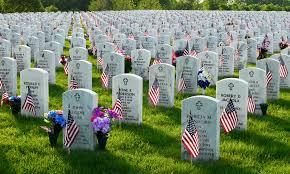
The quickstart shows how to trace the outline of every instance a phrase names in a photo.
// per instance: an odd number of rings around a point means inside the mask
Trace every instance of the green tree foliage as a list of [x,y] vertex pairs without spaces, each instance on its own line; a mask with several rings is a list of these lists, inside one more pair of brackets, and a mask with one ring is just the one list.
[[[253,10],[257,11],[261,10],[268,11],[277,11],[281,10],[290,11],[290,0],[235,0],[233,4],[228,4],[228,0],[203,0],[201,3],[201,0],[0,0],[0,12],[11,12],[44,11],[43,5],[46,11],[53,11],[57,10],[64,11],[86,11],[115,10],[154,9],[158,9],[169,10],[173,9],[180,10],[244,10],[248,11]],[[56,7],[57,9],[53,8]]]
[[58,10],[58,8],[53,5],[49,5],[51,6],[47,6],[45,9],[46,12],[57,12]]
[[173,2],[170,0],[159,0],[160,6],[161,4],[162,9],[167,9],[168,10],[173,9]]
[[116,10],[130,10],[134,9],[135,6],[133,0],[114,0],[112,1],[113,9]]
[[40,0],[3,0],[3,11],[7,13],[16,12],[35,12],[44,11],[44,9]]
[[93,0],[90,2],[89,9],[91,11],[96,11],[107,10],[111,10],[112,8],[112,0]]
[[162,8],[158,0],[140,0],[138,4],[138,7],[136,8],[141,9],[143,10],[144,9],[156,9],[154,10],[162,9]]

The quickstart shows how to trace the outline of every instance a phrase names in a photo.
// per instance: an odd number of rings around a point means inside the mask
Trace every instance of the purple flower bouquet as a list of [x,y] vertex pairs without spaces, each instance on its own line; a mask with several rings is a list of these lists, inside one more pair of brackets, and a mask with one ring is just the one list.
[[122,117],[114,111],[109,109],[105,109],[101,107],[98,107],[93,110],[92,115],[90,121],[92,122],[92,126],[93,130],[97,137],[98,141],[99,149],[105,149],[106,144],[109,136],[109,132],[111,131],[112,120],[115,119],[120,120],[118,119],[122,119]]

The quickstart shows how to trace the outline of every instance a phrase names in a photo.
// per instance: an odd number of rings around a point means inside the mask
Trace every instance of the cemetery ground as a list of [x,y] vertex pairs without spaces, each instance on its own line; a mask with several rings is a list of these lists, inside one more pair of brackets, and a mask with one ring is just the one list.
[[[267,116],[261,117],[248,114],[248,131],[235,131],[228,134],[221,133],[220,159],[218,161],[193,163],[193,165],[189,162],[180,160],[181,136],[181,101],[191,95],[175,94],[175,106],[172,108],[150,107],[147,100],[148,82],[144,82],[143,101],[143,121],[142,126],[125,124],[119,125],[115,125],[108,140],[107,151],[94,150],[96,151],[88,151],[74,150],[69,156],[66,150],[62,148],[62,138],[58,138],[58,145],[55,149],[50,147],[47,134],[38,127],[45,124],[42,119],[32,118],[27,118],[19,116],[13,116],[7,106],[1,108],[0,117],[0,173],[83,173],[196,173],[290,173],[290,143],[289,139],[290,131],[290,90],[281,90],[281,98],[275,102],[270,102]],[[67,87],[67,77],[63,72],[63,68],[57,68],[56,85],[49,85],[49,110],[61,109],[62,105],[62,93],[66,91]],[[91,55],[88,60],[93,63],[93,90],[98,94],[100,106],[111,107],[111,90],[106,90],[102,88],[100,78],[101,72],[96,69],[96,62]],[[207,95],[215,97],[215,88],[211,87],[206,91]],[[67,41],[65,50],[65,54],[68,55],[69,44]],[[238,77],[237,71],[234,76]]]

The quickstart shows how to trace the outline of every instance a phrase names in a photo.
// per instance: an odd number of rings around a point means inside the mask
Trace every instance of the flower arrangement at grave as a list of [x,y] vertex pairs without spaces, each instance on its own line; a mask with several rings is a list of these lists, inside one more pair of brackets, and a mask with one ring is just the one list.
[[132,69],[132,59],[130,55],[125,55],[125,73],[130,73]]
[[105,149],[106,144],[109,137],[109,133],[111,130],[112,124],[114,121],[115,120],[120,120],[123,118],[121,114],[119,114],[115,111],[110,109],[106,109],[102,107],[98,107],[93,109],[92,115],[90,119],[92,126],[93,131],[95,134],[97,138],[99,147],[101,149]]
[[210,74],[206,71],[204,67],[203,67],[199,69],[197,76],[198,80],[198,84],[201,89],[202,87],[202,94],[205,95],[205,91],[208,86],[209,88],[210,82],[212,79]]
[[288,47],[288,43],[284,38],[283,36],[281,39],[281,43],[280,41],[279,46],[281,50],[287,48]]
[[173,57],[172,62],[173,66],[176,66],[176,59],[177,61],[178,57],[183,56],[183,52],[185,51],[182,50],[178,50],[174,52],[174,59]]
[[65,128],[66,124],[66,121],[63,116],[63,111],[61,110],[53,110],[46,113],[44,115],[44,121],[49,124],[49,127],[43,126],[40,127],[48,133],[48,134],[51,147],[55,147],[56,146],[58,137],[62,129]]
[[9,96],[7,92],[5,96],[5,94],[2,95],[1,105],[9,105],[12,112],[12,114],[14,114],[15,115],[19,113],[21,109],[21,96]]

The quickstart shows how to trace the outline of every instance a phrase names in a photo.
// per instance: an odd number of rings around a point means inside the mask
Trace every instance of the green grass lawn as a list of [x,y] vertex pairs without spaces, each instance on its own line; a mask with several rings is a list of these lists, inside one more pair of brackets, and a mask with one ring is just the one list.
[[[83,174],[88,173],[206,173],[231,173],[235,174],[240,173],[290,173],[290,90],[282,90],[280,99],[269,104],[268,116],[260,117],[248,115],[248,130],[241,132],[236,131],[226,135],[221,133],[220,159],[217,161],[196,163],[192,165],[188,162],[180,160],[181,134],[181,101],[191,95],[181,95],[179,94],[175,96],[175,106],[172,108],[150,107],[147,103],[148,82],[144,82],[143,109],[143,121],[142,126],[121,124],[121,126],[113,126],[108,142],[106,151],[73,151],[69,156],[66,150],[62,148],[62,138],[59,136],[58,147],[54,148],[50,147],[47,134],[38,127],[45,124],[42,119],[28,118],[12,115],[8,107],[2,107],[0,114],[0,174],[13,173],[25,173],[29,174],[34,173],[79,173]],[[67,77],[64,75],[62,67],[57,70],[57,84],[49,86],[49,106],[50,110],[62,108],[62,93],[67,90]],[[107,107],[111,107],[111,91],[104,90],[101,86],[100,76],[101,74],[96,68],[96,64],[94,59],[90,56],[89,60],[93,63],[93,89],[99,96],[99,105]],[[209,88],[206,93],[211,96],[215,97],[215,88]],[[68,50],[69,44],[66,42],[65,54],[68,55]],[[237,77],[237,71],[234,76]]]

